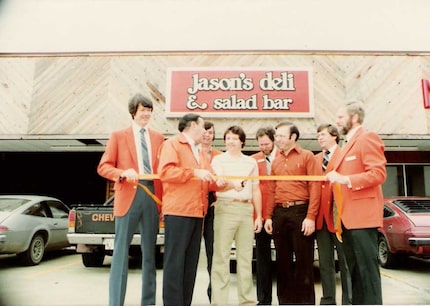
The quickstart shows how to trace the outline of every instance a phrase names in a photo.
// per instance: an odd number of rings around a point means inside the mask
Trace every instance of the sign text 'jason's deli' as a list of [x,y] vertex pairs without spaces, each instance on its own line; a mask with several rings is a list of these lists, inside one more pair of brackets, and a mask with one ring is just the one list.
[[266,69],[258,68],[254,69],[236,68],[215,69],[204,67],[206,68],[169,68],[168,73],[167,104],[166,112],[168,117],[178,117],[190,112],[200,112],[208,117],[226,117],[229,113],[238,117],[281,117],[287,115],[294,117],[313,117],[313,101],[311,93],[311,74],[309,69]]

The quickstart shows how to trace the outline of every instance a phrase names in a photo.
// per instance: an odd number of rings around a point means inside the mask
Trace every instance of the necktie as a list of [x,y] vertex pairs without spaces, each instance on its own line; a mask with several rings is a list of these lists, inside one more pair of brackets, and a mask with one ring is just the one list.
[[268,155],[265,157],[266,165],[267,174],[270,175],[271,169],[271,162],[269,157]]
[[330,152],[328,150],[324,152],[323,155],[322,167],[323,173],[326,171],[329,160],[329,156]]
[[142,157],[143,159],[144,173],[148,174],[152,174],[148,151],[146,140],[145,137],[145,133],[146,129],[144,128],[143,127],[140,131],[141,135]]

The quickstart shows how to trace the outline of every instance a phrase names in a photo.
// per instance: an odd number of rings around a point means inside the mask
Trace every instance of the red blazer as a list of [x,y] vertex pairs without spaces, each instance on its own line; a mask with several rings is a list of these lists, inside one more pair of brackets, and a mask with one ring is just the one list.
[[[319,210],[318,214],[316,218],[316,229],[321,230],[323,226],[324,219],[327,225],[327,229],[331,232],[335,232],[334,224],[333,211],[333,197],[331,183],[328,181],[321,181],[321,193]],[[339,155],[341,151],[341,147],[337,146],[331,157],[329,162],[327,165],[326,173],[333,170],[333,162]],[[323,156],[323,152],[319,152],[315,157],[318,164],[322,165]],[[323,174],[321,166],[321,175]]]
[[180,133],[165,141],[161,149],[158,173],[163,184],[163,204],[162,211],[163,215],[173,215],[178,216],[203,218],[206,214],[208,206],[208,190],[215,190],[216,183],[210,184],[194,178],[194,169],[204,169],[211,170],[209,158],[206,154],[200,152],[200,164],[196,161],[189,143],[183,133]]
[[333,169],[343,175],[349,176],[351,181],[352,189],[345,185],[341,185],[343,200],[343,211],[341,216],[342,222],[347,229],[369,228],[373,228],[382,226],[383,214],[383,195],[381,186],[384,182],[386,178],[386,159],[384,153],[384,144],[378,135],[372,132],[368,132],[364,128],[360,128],[341,151],[338,157],[333,162]]
[[[114,205],[114,216],[123,216],[128,212],[136,193],[136,185],[129,183],[125,181],[119,182],[119,177],[122,172],[127,169],[132,168],[139,172],[138,166],[137,155],[132,128],[131,126],[125,129],[113,132],[108,142],[104,153],[98,166],[97,171],[100,176],[115,182],[114,187],[115,194]],[[160,133],[147,128],[151,144],[152,166],[153,172],[156,173],[158,165],[158,160],[159,149],[164,140],[164,136]],[[161,199],[162,193],[162,188],[160,180],[154,180],[154,189],[156,196]]]
[[[260,152],[251,155],[257,162],[258,168],[258,172],[260,176],[264,176],[268,175],[266,165],[265,154],[260,151]],[[260,180],[260,188],[262,199],[262,214],[263,218],[266,216],[267,210],[268,185],[269,181],[265,180]],[[280,151],[276,150],[275,158],[276,157],[278,156]]]

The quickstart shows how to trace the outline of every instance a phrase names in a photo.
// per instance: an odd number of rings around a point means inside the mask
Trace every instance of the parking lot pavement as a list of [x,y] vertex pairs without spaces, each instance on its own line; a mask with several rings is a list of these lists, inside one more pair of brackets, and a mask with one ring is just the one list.
[[[386,305],[430,305],[430,284],[428,276],[430,273],[430,260],[424,261],[410,259],[406,264],[405,269],[391,270],[381,268],[381,276],[383,295],[383,303]],[[206,257],[203,248],[202,248],[193,299],[193,305],[208,305],[209,301],[206,294],[206,290],[209,278],[206,269]],[[237,290],[237,281],[236,274],[231,274],[231,280],[229,296],[229,304],[238,305]],[[322,289],[319,277],[318,262],[315,262],[315,286],[316,302],[318,305],[322,294]],[[341,300],[341,294],[340,275],[338,272],[336,276],[337,286],[337,300],[339,304]],[[274,277],[273,282],[273,290],[272,305],[279,305],[277,300],[276,291],[276,280]],[[161,301],[161,294],[157,297],[157,301]],[[162,285],[162,277],[158,283]],[[254,286],[256,281],[254,276]]]
[[[85,268],[82,264],[80,254],[68,253],[50,256],[39,265],[30,267],[21,267],[11,256],[4,257],[0,256],[0,305],[15,306],[99,306],[108,304],[108,286],[110,262],[111,258],[107,257],[103,266],[99,268]],[[405,267],[393,270],[381,269],[383,293],[383,300],[385,305],[430,305],[430,261],[416,260],[411,260],[405,263]],[[206,256],[202,247],[193,300],[193,305],[208,305],[209,301],[206,294],[206,290],[209,280],[206,268]],[[138,265],[131,262],[129,273],[126,301],[127,306],[139,304],[141,291],[141,271]],[[231,285],[229,299],[229,305],[238,305],[236,274],[231,274]],[[157,270],[157,305],[162,305],[162,286],[163,270]],[[317,304],[321,296],[321,286],[318,276],[315,286]],[[276,280],[273,284],[273,304],[277,306],[276,289]],[[340,282],[338,273],[337,278],[338,283],[337,300],[340,301]]]

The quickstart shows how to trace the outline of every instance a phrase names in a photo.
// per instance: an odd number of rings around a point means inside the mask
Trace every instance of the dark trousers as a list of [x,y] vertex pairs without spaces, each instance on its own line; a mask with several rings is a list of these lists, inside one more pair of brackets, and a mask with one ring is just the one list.
[[342,226],[343,230],[342,236],[343,240],[343,247],[350,272],[352,284],[352,304],[367,305],[382,305],[382,296],[381,279],[378,261],[377,258],[377,237],[378,233],[376,228],[358,229],[353,229],[349,230]]
[[163,301],[164,305],[191,305],[196,276],[199,257],[202,232],[203,218],[186,217],[169,215],[164,215],[165,225],[165,249],[163,265],[164,266],[163,281]]
[[271,249],[271,242],[272,236],[265,231],[264,226],[260,233],[255,234],[256,246],[256,276],[257,298],[259,305],[271,305],[272,301],[272,272]]
[[323,294],[320,301],[320,305],[336,305],[336,279],[335,256],[335,252],[337,252],[339,265],[342,291],[342,305],[348,305],[352,303],[351,280],[349,269],[347,265],[342,243],[337,238],[335,234],[328,231],[326,223],[324,221],[322,229],[316,232],[316,238],[318,246],[319,262],[319,267],[321,278],[322,292]]
[[[156,302],[156,269],[155,262],[156,242],[159,225],[159,216],[156,204],[142,188],[138,187],[135,198],[129,210],[124,217],[115,217],[115,234],[114,249],[111,266],[109,284],[109,305],[114,306],[119,306],[124,304],[128,275],[129,253],[129,249],[132,238],[138,228],[141,234],[142,270],[142,288],[141,305],[154,305]],[[153,183],[148,181],[139,181],[144,184],[153,192]]]
[[210,302],[211,300],[211,273],[212,265],[213,251],[214,233],[213,229],[214,217],[214,211],[215,207],[211,206],[215,199],[214,192],[209,192],[208,197],[208,201],[209,205],[207,213],[204,220],[204,226],[203,235],[205,244],[205,248],[207,260],[207,269],[209,276],[209,282],[207,290],[207,294]]
[[314,235],[308,236],[304,236],[301,230],[302,223],[306,216],[308,205],[304,204],[287,208],[275,207],[273,214],[273,235],[277,256],[277,293],[279,304],[306,304],[315,305],[314,277],[313,271],[314,251]]

